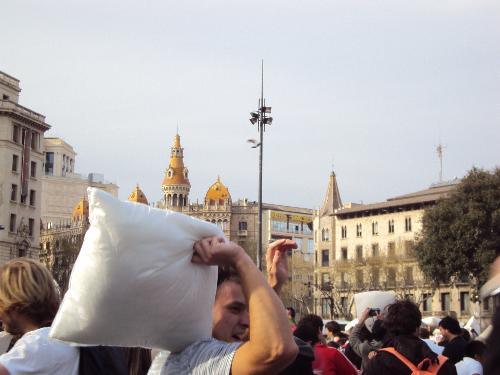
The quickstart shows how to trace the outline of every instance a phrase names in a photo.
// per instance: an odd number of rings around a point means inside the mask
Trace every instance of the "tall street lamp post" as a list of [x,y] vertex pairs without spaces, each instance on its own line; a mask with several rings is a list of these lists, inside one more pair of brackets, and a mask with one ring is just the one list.
[[251,114],[250,121],[253,125],[257,124],[260,140],[258,144],[255,140],[248,140],[254,144],[253,148],[259,147],[259,176],[258,199],[258,238],[257,261],[258,268],[262,271],[262,239],[263,235],[262,228],[262,181],[263,159],[263,135],[266,125],[271,125],[273,118],[267,115],[271,113],[271,107],[266,107],[263,89],[263,61],[262,59],[261,82],[261,96],[258,103],[258,107],[257,111],[249,113]]

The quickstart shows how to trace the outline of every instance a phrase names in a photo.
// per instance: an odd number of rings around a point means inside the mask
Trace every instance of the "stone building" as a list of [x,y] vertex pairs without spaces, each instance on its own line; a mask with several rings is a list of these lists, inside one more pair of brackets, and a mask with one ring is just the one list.
[[[316,258],[315,277],[316,293],[316,311],[325,318],[351,318],[354,312],[352,303],[354,293],[369,290],[393,290],[401,298],[410,298],[419,304],[424,316],[443,316],[455,311],[460,321],[465,322],[473,314],[479,315],[478,305],[471,302],[472,289],[469,283],[456,280],[453,284],[433,288],[420,271],[413,248],[415,240],[422,227],[422,219],[425,209],[435,204],[437,200],[446,198],[455,188],[458,180],[450,182],[433,185],[428,189],[388,199],[387,201],[370,204],[341,205],[339,196],[336,207],[322,208],[315,218]],[[488,316],[490,307],[486,306],[488,310],[480,312],[482,316]],[[337,183],[330,176],[330,186]],[[332,199],[327,196],[325,202]]]
[[45,121],[45,116],[38,113],[19,104],[19,95],[20,91],[19,80],[5,73],[0,72],[0,264],[13,258],[23,256],[38,258],[39,250],[39,230],[41,211],[41,181],[43,160],[43,147],[41,140],[44,134],[50,127]]
[[44,160],[43,173],[40,178],[41,182],[41,213],[42,227],[46,229],[55,226],[68,225],[71,221],[73,208],[82,198],[86,196],[88,187],[95,187],[106,191],[115,196],[118,196],[118,187],[115,183],[111,183],[104,180],[104,176],[97,173],[90,173],[86,178],[75,172],[76,154],[72,146],[60,138],[44,138],[43,141]]

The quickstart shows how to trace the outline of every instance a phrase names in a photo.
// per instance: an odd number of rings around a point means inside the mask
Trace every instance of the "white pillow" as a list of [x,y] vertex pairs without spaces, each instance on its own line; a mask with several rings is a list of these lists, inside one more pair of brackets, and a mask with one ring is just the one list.
[[[369,291],[355,294],[354,298],[357,318],[359,319],[364,311],[368,308],[378,308],[382,312],[389,305],[396,301],[396,294],[392,291]],[[376,318],[374,317],[370,317],[365,320],[365,325],[370,332],[371,332],[374,323]]]
[[154,208],[141,204],[121,201],[101,190],[89,188],[90,227],[86,234],[80,253],[73,268],[68,289],[53,323],[50,336],[54,338],[77,344],[159,348],[177,352],[198,339],[211,336],[211,312],[216,290],[217,267],[198,265],[191,262],[194,241],[209,236],[223,236],[222,231],[215,225],[182,214]]

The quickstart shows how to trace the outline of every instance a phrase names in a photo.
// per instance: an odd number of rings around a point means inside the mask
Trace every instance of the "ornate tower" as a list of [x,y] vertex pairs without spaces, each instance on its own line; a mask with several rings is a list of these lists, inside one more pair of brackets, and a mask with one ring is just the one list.
[[141,203],[147,205],[149,205],[148,201],[145,195],[141,189],[140,188],[138,184],[137,183],[136,187],[129,196],[128,199],[128,200],[132,202]]
[[171,210],[180,211],[188,208],[188,198],[190,190],[190,183],[188,177],[188,169],[184,167],[183,158],[183,149],[181,146],[179,134],[176,134],[172,145],[169,165],[165,172],[165,176],[162,185],[164,207]]

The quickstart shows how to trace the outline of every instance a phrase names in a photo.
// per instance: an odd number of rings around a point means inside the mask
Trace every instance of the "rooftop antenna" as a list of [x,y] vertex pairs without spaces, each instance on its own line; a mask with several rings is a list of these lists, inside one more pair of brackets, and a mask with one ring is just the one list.
[[439,182],[441,183],[443,180],[443,151],[445,147],[440,142],[436,148],[436,152],[438,156],[440,164],[439,175]]

